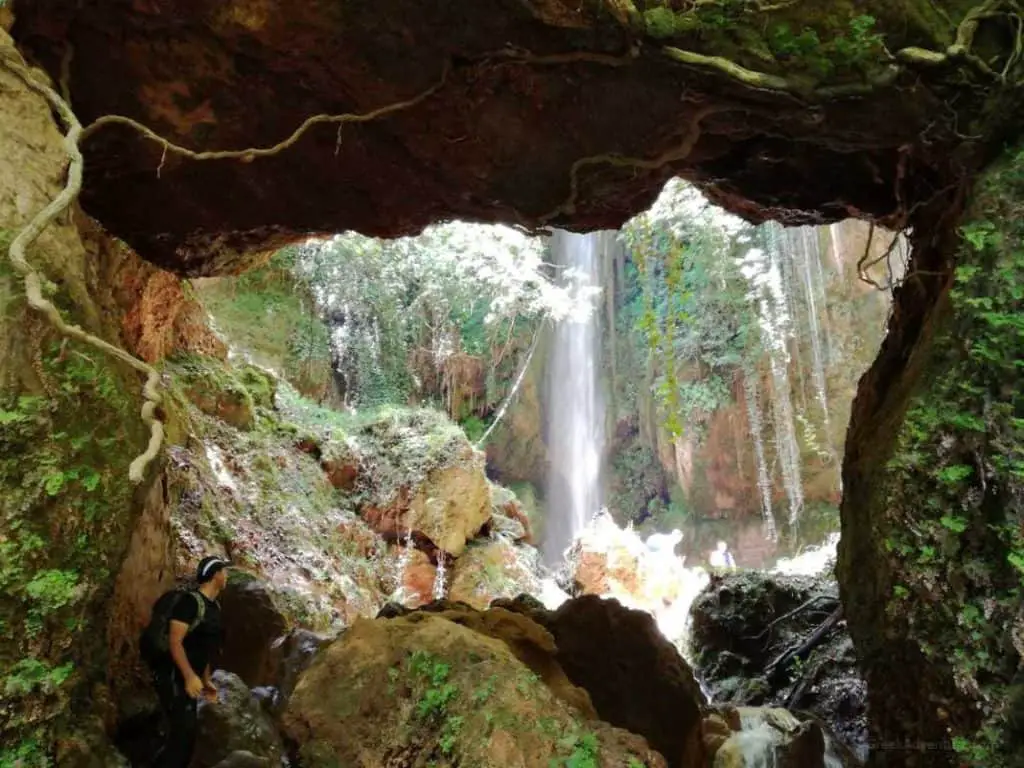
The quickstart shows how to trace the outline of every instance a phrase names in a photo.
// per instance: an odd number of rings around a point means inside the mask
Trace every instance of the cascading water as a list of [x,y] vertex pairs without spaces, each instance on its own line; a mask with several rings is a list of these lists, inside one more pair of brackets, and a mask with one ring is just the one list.
[[781,243],[782,227],[770,222],[767,226],[767,270],[760,295],[759,306],[762,329],[765,333],[772,377],[771,399],[776,442],[776,451],[789,504],[789,521],[794,523],[803,507],[803,492],[800,468],[801,462],[790,392],[789,367],[790,363],[789,340],[792,335],[792,317],[788,309],[791,301],[782,278],[781,261]]
[[820,262],[820,258],[817,229],[810,227],[801,227],[790,231],[789,243],[793,256],[797,260],[806,302],[812,361],[812,377],[822,414],[823,437],[827,448],[827,458],[836,461],[835,451],[831,441],[831,429],[822,338],[818,312],[817,285],[813,262]]
[[758,392],[757,374],[753,369],[744,372],[744,390],[748,412],[750,432],[754,442],[754,446],[758,480],[757,484],[761,494],[762,512],[765,524],[765,535],[770,540],[777,539],[777,533],[771,499],[772,485],[768,470],[764,447],[762,422]]
[[565,551],[582,531],[601,506],[600,474],[604,436],[603,406],[598,390],[598,363],[599,341],[594,299],[599,290],[602,258],[616,233],[600,232],[581,235],[557,231],[550,242],[553,258],[562,271],[561,280],[575,300],[572,310],[556,324],[551,351],[546,403],[549,462],[548,505],[549,513],[543,549],[545,561],[550,565],[559,564]]

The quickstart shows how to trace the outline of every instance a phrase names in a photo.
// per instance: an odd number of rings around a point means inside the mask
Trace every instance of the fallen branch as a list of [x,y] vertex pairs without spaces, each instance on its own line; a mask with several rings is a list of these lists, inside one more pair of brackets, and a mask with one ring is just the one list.
[[69,161],[66,183],[62,191],[19,232],[9,247],[9,257],[12,265],[23,279],[27,301],[32,308],[46,317],[55,329],[63,335],[91,346],[121,361],[147,376],[143,391],[144,402],[141,411],[141,419],[150,428],[150,438],[145,452],[134,459],[129,468],[129,477],[132,483],[140,483],[148,466],[158,455],[163,439],[163,425],[154,415],[162,400],[159,389],[160,376],[158,371],[122,349],[87,332],[78,326],[66,323],[55,306],[42,295],[42,277],[26,260],[26,250],[52,222],[74,202],[81,191],[83,160],[79,146],[82,132],[81,125],[67,103],[48,85],[36,79],[24,65],[5,55],[0,58],[5,67],[33,90],[43,96],[60,117],[67,130],[63,140],[63,145]]
[[753,638],[756,639],[761,637],[768,632],[775,626],[784,621],[797,615],[818,602],[825,600],[834,603],[838,602],[837,598],[830,595],[820,594],[812,597],[796,608],[777,618],[768,624],[762,632]]
[[802,643],[787,650],[766,666],[765,675],[770,683],[777,683],[786,672],[787,665],[795,658],[803,659],[818,645],[822,642],[827,634],[839,621],[842,616],[842,607],[838,606],[826,620]]

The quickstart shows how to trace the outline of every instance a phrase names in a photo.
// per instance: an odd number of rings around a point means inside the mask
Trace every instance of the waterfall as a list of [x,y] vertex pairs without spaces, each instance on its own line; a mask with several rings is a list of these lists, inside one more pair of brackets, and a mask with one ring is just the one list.
[[760,491],[766,537],[771,540],[775,540],[777,536],[776,526],[771,502],[772,485],[768,471],[764,448],[762,422],[758,392],[757,373],[753,370],[749,370],[744,373],[744,389],[748,411],[750,432],[754,442],[754,448],[758,479],[757,484]]
[[795,231],[793,239],[798,241],[793,249],[793,255],[799,259],[799,264],[806,301],[812,358],[812,378],[822,412],[825,443],[828,449],[828,457],[834,457],[834,450],[831,443],[831,431],[824,358],[822,347],[822,335],[819,323],[818,310],[818,303],[815,295],[817,284],[813,271],[812,261],[820,262],[817,230],[812,227],[802,227]]
[[764,229],[766,250],[752,249],[745,258],[742,271],[753,286],[748,298],[757,306],[765,349],[768,353],[772,377],[771,400],[777,458],[789,504],[789,521],[794,523],[803,507],[803,492],[800,468],[800,452],[797,440],[789,374],[790,358],[790,342],[794,335],[792,316],[789,310],[792,301],[783,278],[781,247],[784,232],[781,226],[769,222]]
[[439,550],[437,558],[437,563],[435,579],[433,587],[433,599],[438,600],[443,599],[446,595],[447,586],[446,581],[445,552]]
[[549,466],[548,508],[550,512],[543,544],[544,559],[550,566],[561,561],[564,552],[579,535],[601,506],[600,474],[604,436],[603,406],[598,391],[598,364],[599,346],[597,313],[593,311],[594,297],[599,291],[602,258],[615,233],[598,232],[582,235],[556,231],[551,240],[552,259],[562,269],[561,280],[575,298],[573,310],[556,323],[550,357],[546,405]]

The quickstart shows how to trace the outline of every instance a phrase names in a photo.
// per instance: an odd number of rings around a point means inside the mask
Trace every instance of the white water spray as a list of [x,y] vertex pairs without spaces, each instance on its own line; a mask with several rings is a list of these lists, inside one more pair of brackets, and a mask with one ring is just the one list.
[[556,324],[550,358],[547,409],[548,443],[550,466],[548,504],[550,515],[543,548],[546,563],[555,564],[600,508],[600,469],[604,437],[603,409],[597,386],[598,334],[596,313],[593,309],[593,300],[599,288],[602,257],[616,234],[608,231],[582,235],[557,231],[550,242],[555,263],[562,268],[561,281],[575,297],[574,310]]

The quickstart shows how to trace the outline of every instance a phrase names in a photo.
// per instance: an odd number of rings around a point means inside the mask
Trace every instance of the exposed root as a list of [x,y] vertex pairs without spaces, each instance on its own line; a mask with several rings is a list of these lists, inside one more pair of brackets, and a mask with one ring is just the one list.
[[83,160],[79,146],[82,133],[81,125],[67,103],[48,85],[36,79],[26,67],[8,56],[1,56],[0,62],[30,88],[43,96],[59,115],[67,130],[63,140],[64,149],[70,160],[66,182],[62,191],[19,232],[9,247],[10,261],[17,272],[23,277],[28,305],[44,316],[63,336],[75,339],[102,351],[148,376],[143,389],[144,403],[141,410],[142,421],[150,428],[150,438],[146,451],[133,460],[129,468],[129,476],[132,483],[141,483],[148,466],[158,455],[163,439],[163,425],[154,415],[162,400],[159,389],[160,377],[158,371],[122,349],[86,332],[79,326],[66,323],[55,306],[42,295],[42,277],[27,263],[25,251],[53,221],[67,209],[78,196],[82,182]]
[[714,113],[728,111],[734,108],[722,105],[702,106],[691,120],[681,144],[652,159],[631,157],[610,153],[585,157],[576,160],[570,168],[570,191],[565,201],[548,213],[540,217],[538,221],[542,226],[560,215],[574,213],[579,191],[579,173],[582,168],[594,165],[611,165],[621,167],[655,170],[686,158],[695,146],[701,135],[701,123],[705,117]]
[[443,87],[450,71],[450,62],[446,62],[439,80],[428,88],[410,99],[393,103],[365,113],[351,113],[334,115],[320,114],[309,117],[287,138],[270,147],[233,150],[203,151],[199,152],[174,144],[133,119],[119,115],[108,115],[99,118],[82,131],[81,137],[83,141],[105,126],[116,124],[129,126],[147,138],[163,147],[164,153],[168,152],[195,160],[212,160],[233,159],[250,162],[257,158],[273,156],[292,146],[313,126],[319,124],[339,124],[369,122],[418,105]]

